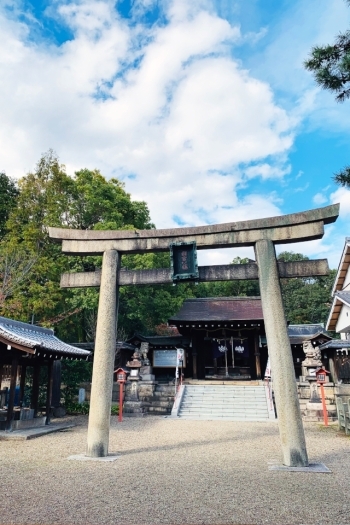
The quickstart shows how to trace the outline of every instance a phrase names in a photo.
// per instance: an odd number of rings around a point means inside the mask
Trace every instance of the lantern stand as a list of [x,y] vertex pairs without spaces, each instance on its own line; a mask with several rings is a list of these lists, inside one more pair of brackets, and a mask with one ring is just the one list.
[[120,386],[119,395],[119,410],[118,421],[122,423],[122,417],[123,397],[123,386],[126,382],[127,376],[127,372],[122,368],[118,368],[115,372],[117,375],[117,382],[118,382]]
[[323,409],[324,425],[328,427],[328,416],[325,399],[324,384],[326,381],[327,374],[331,373],[324,368],[325,367],[320,367],[315,371],[317,384],[320,385],[321,395],[322,405]]

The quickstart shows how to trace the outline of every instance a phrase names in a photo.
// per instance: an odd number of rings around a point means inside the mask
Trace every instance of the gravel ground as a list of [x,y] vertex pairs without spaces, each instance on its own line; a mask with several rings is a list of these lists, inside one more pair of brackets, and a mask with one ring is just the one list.
[[307,444],[310,462],[323,462],[332,470],[332,474],[321,474],[269,471],[268,464],[282,463],[277,423],[255,423],[183,421],[160,417],[148,417],[143,419],[127,418],[120,424],[112,417],[110,439],[110,453],[120,454],[116,462],[68,461],[67,456],[85,452],[87,428],[87,416],[66,419],[73,420],[77,426],[69,431],[52,434],[29,441],[0,441],[1,459],[1,482],[0,524],[28,524],[92,525],[103,524],[246,524],[293,525],[350,524],[350,439],[333,426],[325,428],[318,424],[305,424]]

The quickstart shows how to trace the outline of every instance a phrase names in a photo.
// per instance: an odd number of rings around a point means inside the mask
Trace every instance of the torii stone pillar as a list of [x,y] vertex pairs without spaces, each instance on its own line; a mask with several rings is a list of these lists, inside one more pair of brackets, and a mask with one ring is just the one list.
[[117,278],[119,263],[119,253],[115,250],[109,250],[104,253],[103,258],[98,313],[94,357],[90,404],[87,446],[87,456],[94,457],[105,457],[108,453],[109,436],[114,364],[115,355],[118,291]]
[[269,353],[273,378],[273,385],[277,410],[284,466],[303,467],[308,466],[308,458],[298,396],[290,343],[285,317],[275,250],[273,242],[269,240],[260,240],[255,245],[255,251],[258,267],[261,300]]

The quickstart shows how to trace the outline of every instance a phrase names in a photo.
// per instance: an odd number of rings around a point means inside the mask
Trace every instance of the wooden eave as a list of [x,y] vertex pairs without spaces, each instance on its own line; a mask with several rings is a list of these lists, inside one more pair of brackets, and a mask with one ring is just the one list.
[[338,298],[340,297],[334,297],[333,302],[329,316],[326,325],[326,330],[335,331],[336,331],[336,325],[342,308],[345,303]]
[[332,295],[334,295],[336,291],[342,290],[347,273],[350,263],[350,238],[346,238],[346,240],[337,273],[334,285],[332,291]]

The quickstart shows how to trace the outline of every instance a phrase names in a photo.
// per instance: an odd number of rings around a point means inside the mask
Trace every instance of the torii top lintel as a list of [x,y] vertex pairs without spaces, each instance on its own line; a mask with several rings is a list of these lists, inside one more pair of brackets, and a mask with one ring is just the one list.
[[82,230],[59,228],[49,228],[49,236],[58,242],[62,241],[62,252],[72,255],[86,255],[101,254],[108,250],[117,250],[122,253],[142,253],[148,251],[167,251],[171,242],[195,241],[198,249],[209,249],[240,246],[252,246],[259,240],[268,239],[277,244],[283,244],[318,239],[323,237],[324,231],[324,224],[335,222],[339,214],[339,204],[334,204],[329,206],[297,213],[260,219],[194,227],[167,229],[129,230]]

